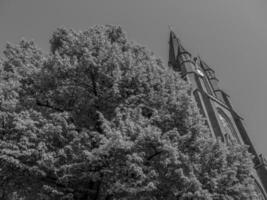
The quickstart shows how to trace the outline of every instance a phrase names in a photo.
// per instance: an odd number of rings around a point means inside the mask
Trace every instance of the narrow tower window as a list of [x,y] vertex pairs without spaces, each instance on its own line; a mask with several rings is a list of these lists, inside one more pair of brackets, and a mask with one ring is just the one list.
[[255,181],[254,187],[256,195],[256,196],[255,200],[265,200],[264,196],[261,189],[260,188],[260,187],[256,180]]
[[230,119],[228,117],[221,109],[217,109],[218,113],[218,117],[222,128],[223,130],[222,129],[223,133],[224,138],[225,136],[226,141],[231,142],[228,140],[234,140],[239,143],[240,143],[240,140],[234,128],[233,124],[232,124]]

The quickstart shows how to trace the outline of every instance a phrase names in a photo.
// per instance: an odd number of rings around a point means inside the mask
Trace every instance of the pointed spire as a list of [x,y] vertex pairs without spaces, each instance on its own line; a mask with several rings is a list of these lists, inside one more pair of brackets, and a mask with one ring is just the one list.
[[179,39],[171,28],[170,26],[170,30],[169,49],[169,65],[171,66],[178,71],[181,71],[185,72],[187,70],[183,67],[185,63],[190,62],[193,64],[194,64],[192,60],[191,59],[191,55],[182,45]]
[[183,46],[181,43],[180,39],[177,37],[172,28],[173,27],[169,25],[170,33],[170,45],[172,45],[174,52],[175,58],[176,58],[180,55],[184,53],[190,54],[191,55]]
[[170,27],[169,26],[170,30],[169,45],[169,63],[171,66],[175,66],[176,65],[177,51],[177,43],[174,38],[174,34]]

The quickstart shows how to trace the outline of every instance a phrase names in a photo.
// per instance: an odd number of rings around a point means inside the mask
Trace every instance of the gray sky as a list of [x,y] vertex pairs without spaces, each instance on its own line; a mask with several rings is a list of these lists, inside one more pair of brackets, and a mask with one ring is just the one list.
[[168,24],[172,25],[187,49],[195,55],[199,54],[216,72],[217,76],[220,80],[220,85],[231,97],[234,107],[240,115],[244,117],[247,130],[258,151],[264,153],[267,157],[267,134],[265,130],[267,123],[267,77],[267,71],[266,63],[267,57],[267,0],[261,0],[137,0],[0,0],[0,51],[4,49],[6,42],[16,43],[23,37],[27,39],[34,39],[38,46],[48,52],[51,33],[58,27],[73,28],[77,30],[83,30],[95,24],[120,24],[127,31],[130,38],[147,46],[166,61],[168,46]]

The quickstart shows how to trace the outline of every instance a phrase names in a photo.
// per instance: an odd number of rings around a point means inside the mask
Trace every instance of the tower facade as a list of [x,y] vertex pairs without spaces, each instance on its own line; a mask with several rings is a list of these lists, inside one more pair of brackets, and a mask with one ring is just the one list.
[[267,200],[267,163],[263,157],[258,155],[258,154],[247,133],[242,121],[243,121],[242,117],[237,114],[233,108],[228,94],[219,88],[218,84],[218,80],[213,69],[208,66],[200,57],[193,57],[182,45],[179,39],[172,30],[170,33],[169,46],[169,66],[182,75],[180,76],[192,85],[194,99],[201,113],[205,119],[205,122],[209,129],[213,137],[219,138],[226,143],[235,142],[248,145],[249,151],[254,157],[253,161],[255,166],[254,174],[255,186],[257,192],[260,200]]

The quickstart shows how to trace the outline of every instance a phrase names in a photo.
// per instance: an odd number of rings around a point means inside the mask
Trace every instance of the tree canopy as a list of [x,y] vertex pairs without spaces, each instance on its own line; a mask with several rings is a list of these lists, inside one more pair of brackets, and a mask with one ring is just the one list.
[[34,199],[47,200],[61,199],[68,200],[192,200],[225,200],[250,199],[253,187],[251,155],[247,151],[247,147],[236,144],[227,145],[210,137],[209,131],[205,126],[192,97],[190,85],[181,79],[180,75],[167,66],[147,48],[129,40],[120,26],[107,25],[92,27],[85,31],[77,31],[60,28],[54,32],[50,40],[51,48],[49,53],[44,53],[31,41],[22,41],[17,45],[7,45],[0,63],[0,199],[12,200],[30,200]]

